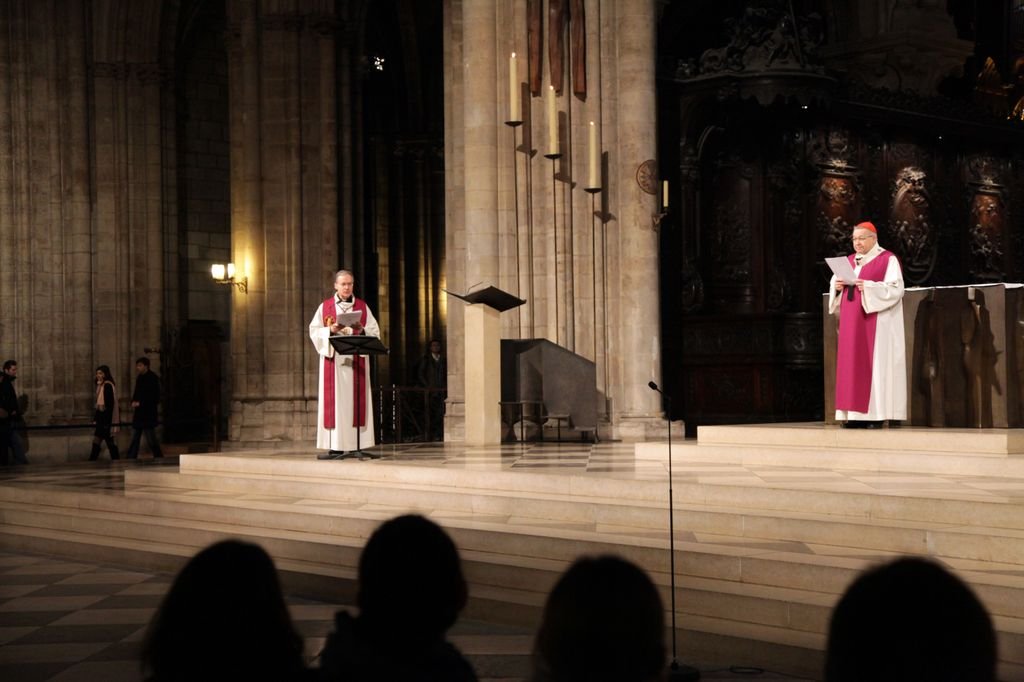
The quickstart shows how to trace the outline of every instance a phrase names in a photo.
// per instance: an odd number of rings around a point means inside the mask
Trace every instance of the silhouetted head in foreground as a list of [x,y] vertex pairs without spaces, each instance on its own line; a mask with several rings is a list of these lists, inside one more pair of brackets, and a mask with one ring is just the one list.
[[439,525],[419,515],[403,515],[387,521],[377,528],[366,543],[359,561],[357,602],[360,614],[356,617],[344,609],[335,614],[335,629],[329,634],[320,656],[320,679],[333,682],[385,682],[391,680],[410,682],[476,682],[477,677],[471,665],[445,637],[467,602],[467,586],[461,568],[461,561],[455,544]]
[[143,675],[154,682],[236,680],[283,681],[297,679],[303,671],[303,641],[294,629],[282,593],[275,566],[265,551],[256,545],[231,540],[215,543],[196,554],[178,574],[150,625],[142,655]]
[[454,623],[467,602],[467,587],[456,546],[442,528],[435,523],[419,515],[403,515],[385,522],[370,537],[360,557],[358,600],[361,624],[369,637],[385,636],[391,641],[398,641],[413,645],[430,643],[443,638],[445,633]]
[[936,563],[918,558],[903,558],[868,571],[855,580],[842,597],[833,612],[827,645],[825,678],[826,682],[894,682],[908,680],[928,680],[932,682],[988,682],[996,679],[996,640],[992,622],[985,608],[966,584]]
[[666,652],[663,606],[657,590],[648,576],[634,564],[614,556],[578,559],[560,579],[551,592],[546,603],[533,654],[533,682],[645,682],[658,679],[665,669]]

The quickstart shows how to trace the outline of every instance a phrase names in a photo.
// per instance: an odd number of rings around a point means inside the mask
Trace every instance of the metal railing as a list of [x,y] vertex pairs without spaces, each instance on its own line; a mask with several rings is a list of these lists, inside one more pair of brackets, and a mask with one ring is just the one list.
[[392,385],[388,387],[380,387],[376,388],[379,420],[379,442],[388,443],[428,442],[443,434],[444,402],[447,392],[446,388],[430,388]]

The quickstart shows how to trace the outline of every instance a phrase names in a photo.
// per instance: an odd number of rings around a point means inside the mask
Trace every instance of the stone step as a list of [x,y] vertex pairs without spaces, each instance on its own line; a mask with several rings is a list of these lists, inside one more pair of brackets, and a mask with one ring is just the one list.
[[[697,440],[673,443],[673,461],[675,465],[694,462],[757,466],[801,467],[843,471],[924,473],[935,474],[1024,478],[1024,429],[932,429],[906,428],[871,430],[845,429],[819,424],[701,426]],[[668,442],[646,442],[635,445],[635,454],[638,460],[667,462]]]
[[[46,534],[66,533],[65,542],[101,528],[115,545],[153,562],[146,543],[187,549],[168,555],[176,560],[225,535],[247,537],[266,545],[292,581],[310,594],[333,590],[350,594],[359,548],[381,520],[410,509],[428,513],[447,528],[463,551],[474,595],[475,616],[525,624],[537,618],[545,595],[568,563],[579,555],[611,552],[625,556],[647,569],[669,599],[665,482],[511,472],[495,468],[430,470],[406,462],[322,463],[304,455],[255,457],[255,463],[217,455],[186,455],[180,476],[163,467],[128,466],[125,495],[34,488],[32,483],[0,487],[1,537],[41,534],[39,542],[60,545]],[[832,604],[870,560],[906,553],[930,554],[944,560],[968,580],[999,621],[1003,671],[1021,667],[1022,546],[1019,506],[1011,500],[949,498],[806,489],[797,484],[694,483],[692,477],[675,483],[677,618],[703,624],[687,627],[688,637],[705,651],[720,651],[731,660],[749,650],[751,665],[809,673],[799,662],[820,659],[820,649],[808,648],[808,636],[823,638]],[[112,551],[104,539],[100,551]],[[798,551],[786,543],[803,543]],[[153,522],[151,516],[175,523]]]
[[703,445],[770,445],[795,449],[866,450],[881,452],[926,452],[934,454],[972,455],[1003,455],[1024,454],[1024,429],[977,429],[904,427],[879,429],[844,429],[834,425],[819,423],[701,426],[698,430],[698,442]]
[[[306,572],[335,575],[338,569],[350,577],[354,574],[363,542],[350,538],[298,532],[263,532],[256,536],[255,529],[205,522],[150,518],[105,512],[69,511],[64,512],[6,504],[0,507],[5,532],[24,535],[32,533],[44,538],[60,532],[94,539],[105,538],[117,545],[145,548],[152,544],[174,547],[176,556],[189,555],[183,548],[200,548],[225,537],[235,537],[260,542],[279,561],[303,566]],[[788,615],[791,602],[807,603],[810,610],[827,609],[834,596],[800,590],[681,575],[676,595],[680,613],[699,613],[712,608],[709,603],[715,593],[727,594],[732,606],[721,610],[745,617],[752,615],[768,624],[821,628],[822,614],[793,621]],[[474,545],[472,537],[464,538],[458,528],[448,528],[460,543],[467,577],[472,584],[492,588],[509,589],[538,596],[529,603],[539,604],[575,555],[555,558],[500,553],[492,546],[485,549],[466,549],[465,545]],[[663,588],[668,603],[669,576],[658,566],[650,566],[651,575]],[[573,541],[574,548],[581,553],[593,554],[608,551],[609,547]],[[699,566],[700,559],[692,557],[686,561],[679,555],[677,565],[682,568]],[[698,569],[711,575],[714,566],[709,564]],[[641,562],[645,557],[632,551],[634,560]],[[630,548],[618,553],[630,555]]]
[[[357,532],[347,531],[348,519],[335,516],[329,533],[273,528],[260,524],[221,523],[207,519],[148,516],[129,506],[117,511],[91,510],[83,499],[77,506],[66,508],[5,502],[0,505],[3,526],[92,533],[123,539],[160,542],[201,548],[221,537],[251,535],[276,548],[275,556],[354,566],[365,538],[359,536],[376,524],[356,518]],[[494,577],[495,584],[547,592],[557,575],[580,554],[616,553],[630,558],[654,573],[667,573],[669,562],[666,539],[600,533],[440,519],[466,555],[495,561],[486,574]],[[785,552],[752,550],[748,548],[688,542],[676,543],[676,573],[712,579],[797,589],[806,583],[827,594],[841,590],[863,563],[841,557],[794,555]],[[381,511],[380,519],[392,516],[392,511]],[[796,574],[813,574],[813,581]]]
[[486,491],[527,492],[566,496],[610,496],[624,500],[657,501],[667,499],[666,483],[653,480],[628,480],[590,475],[567,475],[563,472],[547,474],[533,470],[528,472],[507,470],[499,459],[492,463],[481,463],[463,468],[431,466],[397,458],[372,461],[318,461],[309,456],[279,455],[246,452],[234,454],[187,454],[180,458],[180,474],[291,476],[315,481],[371,481],[384,484],[425,486]]
[[[68,507],[10,502],[0,503],[2,527],[34,528],[103,534],[122,539],[161,542],[198,549],[224,536],[251,536],[283,559],[310,560],[354,568],[364,540],[380,521],[393,515],[395,510],[330,510],[290,511],[286,505],[261,504],[254,510],[216,504],[216,500],[200,503],[68,494]],[[441,518],[442,522],[467,556],[480,557],[485,570],[478,582],[546,592],[561,571],[580,554],[613,553],[623,555],[654,573],[667,574],[669,561],[667,538],[556,529]],[[676,574],[690,578],[722,581],[729,584],[808,591],[808,584],[821,594],[837,596],[866,564],[840,555],[797,553],[730,545],[724,537],[722,542],[676,542]],[[980,593],[990,594],[994,612],[1015,617],[1024,615],[1024,578],[1014,575],[994,575],[979,569],[1015,571],[1020,565],[977,562],[971,579]],[[90,509],[90,497],[96,506],[106,509]],[[823,603],[820,599],[811,605],[819,609]],[[61,502],[59,493],[51,502]],[[124,505],[111,504],[120,498]]]
[[350,504],[379,504],[419,510],[441,509],[471,513],[555,519],[578,523],[606,522],[656,528],[668,526],[668,510],[662,503],[639,500],[620,504],[616,498],[581,495],[568,496],[543,492],[475,488],[380,481],[370,479],[332,480],[277,474],[210,474],[180,473],[155,469],[126,470],[126,494],[134,495],[155,490],[195,490],[342,502]]
[[[1001,476],[1024,479],[1024,456],[1016,454],[1005,455],[977,454],[967,452],[959,454],[916,451],[891,452],[866,449],[834,449],[810,447],[799,449],[769,443],[753,445],[709,444],[689,443],[679,446],[673,445],[674,465],[679,468],[681,461],[756,466],[798,467],[837,471],[846,471],[975,476]],[[667,462],[667,444],[649,442],[636,445],[637,459]]]
[[[755,485],[678,482],[673,487],[677,521],[684,512],[688,530],[770,538],[788,537],[804,541],[828,543],[829,523],[836,523],[835,531],[843,532],[852,525],[854,540],[864,533],[890,537],[881,547],[896,551],[924,551],[933,540],[926,535],[934,531],[954,532],[974,526],[986,533],[995,528],[1024,531],[1024,505],[1014,497],[996,498],[990,495],[957,499],[924,490],[914,496],[812,489],[781,483]],[[531,486],[532,475],[517,475],[514,489],[503,488],[501,479],[486,486],[491,474],[479,472],[461,476],[458,485],[422,483],[415,467],[357,467],[358,478],[325,480],[287,474],[294,469],[281,464],[277,474],[237,474],[227,471],[177,474],[156,468],[125,471],[129,494],[140,488],[158,487],[318,498],[351,503],[399,504],[405,508],[434,509],[565,520],[582,523],[607,523],[661,529],[667,526],[667,484],[659,482],[658,498],[638,492],[631,496],[621,494],[623,480],[601,479],[606,485],[589,481],[582,491],[552,492],[543,475]],[[813,528],[812,519],[820,520],[818,535],[790,536],[775,534],[771,524],[787,514],[798,520],[806,533]],[[915,531],[911,537],[893,538],[894,532],[903,533],[908,526]],[[1012,560],[1009,555],[996,560]],[[407,474],[409,480],[395,474]]]
[[[827,554],[829,546],[865,548],[884,553],[927,554],[945,559],[967,559],[1020,565],[1022,533],[996,529],[887,522],[806,514],[736,513],[725,510],[686,507],[677,509],[676,519],[681,539],[689,532],[701,533],[703,543],[714,542],[727,546],[739,544],[738,540],[775,540],[823,545],[816,550]],[[251,525],[259,528],[270,527],[285,530],[308,530],[329,533],[343,532],[364,540],[380,521],[393,514],[411,510],[408,506],[366,511],[325,509],[315,505],[310,509],[295,509],[300,505],[245,502],[247,506],[241,517],[235,501],[211,499],[199,502],[195,495],[178,496],[149,493],[132,495],[135,505],[132,513],[145,513]],[[43,502],[52,503],[63,495],[74,505],[82,505],[77,493],[64,494],[50,490],[36,493],[25,487],[3,489],[3,494],[30,502],[36,494]],[[93,496],[93,505],[115,510],[120,504],[111,496]],[[654,546],[663,549],[666,541],[663,535],[648,534]],[[617,530],[606,525],[596,537],[602,539]],[[636,528],[618,529],[619,535],[636,535]],[[541,542],[527,534],[525,544]],[[515,535],[511,541],[518,545],[524,536]],[[548,547],[547,553],[560,550]]]

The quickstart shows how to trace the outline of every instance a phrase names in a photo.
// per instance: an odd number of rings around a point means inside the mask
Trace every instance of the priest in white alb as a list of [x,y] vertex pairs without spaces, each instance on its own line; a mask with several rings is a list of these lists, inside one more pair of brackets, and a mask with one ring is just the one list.
[[868,221],[854,226],[852,237],[854,252],[847,257],[856,277],[854,284],[845,284],[836,276],[832,277],[829,293],[829,312],[839,316],[839,334],[836,381],[836,419],[846,427],[878,428],[886,421],[906,420],[907,405],[906,358],[903,312],[904,284],[900,264],[893,253],[879,246],[876,227]]
[[[318,378],[317,447],[327,451],[318,455],[318,459],[333,459],[375,445],[368,356],[338,355],[330,341],[331,336],[365,335],[379,337],[380,333],[379,325],[365,301],[354,296],[354,276],[349,270],[339,270],[334,279],[334,294],[321,303],[309,325],[309,336],[319,355],[317,366]],[[344,324],[342,318],[357,317],[357,321]]]

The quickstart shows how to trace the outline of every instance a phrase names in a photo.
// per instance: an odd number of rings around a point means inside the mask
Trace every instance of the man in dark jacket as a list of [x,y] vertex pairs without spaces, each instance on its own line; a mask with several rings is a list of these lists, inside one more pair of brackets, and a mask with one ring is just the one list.
[[8,464],[8,449],[13,450],[14,464],[27,464],[25,444],[18,430],[24,428],[22,409],[13,384],[17,377],[17,362],[12,359],[4,362],[3,373],[0,377],[0,464],[4,465]]
[[155,431],[158,420],[158,406],[160,399],[160,384],[159,377],[150,370],[150,360],[144,356],[137,358],[136,367],[138,374],[131,404],[134,410],[132,423],[133,433],[132,440],[125,457],[131,459],[137,458],[143,433],[154,458],[162,457],[162,453]]
[[427,389],[426,402],[428,436],[430,440],[443,440],[443,434],[447,376],[446,360],[442,352],[442,346],[440,340],[432,339],[429,344],[429,350],[420,361],[417,370],[417,378],[420,386]]

